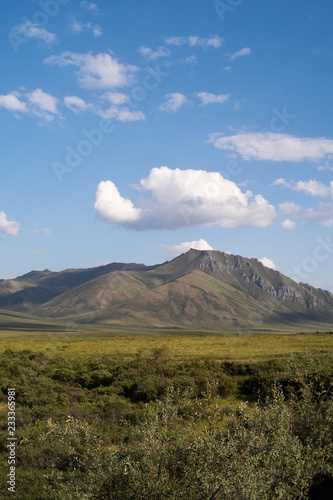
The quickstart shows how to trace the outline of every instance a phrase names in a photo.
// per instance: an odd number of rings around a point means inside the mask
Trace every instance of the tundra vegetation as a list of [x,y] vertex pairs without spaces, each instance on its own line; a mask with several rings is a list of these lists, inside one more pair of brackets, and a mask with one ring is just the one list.
[[248,361],[205,356],[204,351],[191,356],[175,357],[165,348],[148,349],[129,354],[85,354],[81,357],[67,351],[65,344],[63,350],[7,349],[0,356],[1,394],[1,498],[11,497],[6,485],[8,468],[6,395],[8,387],[15,387],[17,398],[17,452],[16,497],[27,499],[183,499],[302,499],[328,498],[333,476],[333,400],[332,393],[333,357],[330,351],[277,356],[273,359],[253,358]]

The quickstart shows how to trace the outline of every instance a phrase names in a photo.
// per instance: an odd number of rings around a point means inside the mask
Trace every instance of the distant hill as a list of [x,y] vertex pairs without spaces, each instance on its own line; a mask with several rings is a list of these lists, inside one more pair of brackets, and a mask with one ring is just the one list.
[[127,264],[115,263],[91,269],[71,269],[56,273],[48,271],[35,271],[13,280],[0,280],[0,309],[27,313],[43,318],[98,324],[113,327],[118,326],[136,328],[182,328],[232,330],[256,330],[274,328],[290,328],[313,329],[322,327],[329,328],[333,321],[333,294],[302,283],[298,284],[280,273],[266,267],[256,259],[249,259],[216,251],[191,250],[168,262],[150,267],[139,264]]

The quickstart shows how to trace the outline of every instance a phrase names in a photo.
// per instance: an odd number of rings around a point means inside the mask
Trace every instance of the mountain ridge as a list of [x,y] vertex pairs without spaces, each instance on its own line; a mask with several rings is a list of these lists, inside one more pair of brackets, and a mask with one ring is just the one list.
[[258,260],[211,250],[198,250],[192,249],[169,261],[155,265],[113,263],[95,268],[83,269],[70,269],[56,273],[47,270],[33,271],[15,279],[0,281],[0,308],[34,315],[40,318],[92,323],[109,326],[193,328],[198,329],[248,329],[268,327],[279,324],[305,328],[311,324],[331,324],[333,320],[333,294],[304,283],[298,283],[277,271],[266,267]]

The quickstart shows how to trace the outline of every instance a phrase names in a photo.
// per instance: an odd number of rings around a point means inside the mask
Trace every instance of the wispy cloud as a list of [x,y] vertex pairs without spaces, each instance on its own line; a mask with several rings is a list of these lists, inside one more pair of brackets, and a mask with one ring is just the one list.
[[291,189],[295,191],[302,192],[313,196],[326,197],[330,196],[333,197],[333,182],[332,180],[328,186],[314,179],[306,181],[298,181],[296,182],[292,180],[288,181],[282,178],[274,180],[274,185],[280,185]]
[[177,46],[187,45],[190,47],[200,47],[204,49],[211,48],[220,48],[223,44],[223,38],[218,35],[210,35],[207,37],[192,36],[182,37],[170,37],[165,39],[165,43],[168,45],[172,45]]
[[55,34],[48,31],[45,27],[41,27],[37,24],[30,21],[27,21],[19,25],[15,25],[11,30],[11,34],[16,35],[22,36],[28,40],[33,39],[44,44],[49,47],[53,45],[57,42],[57,38]]
[[218,95],[206,92],[199,92],[198,94],[197,92],[197,97],[201,100],[201,104],[204,105],[216,103],[220,103],[220,104],[225,102],[229,99],[231,94],[218,94]]
[[102,28],[99,26],[90,22],[84,23],[79,21],[75,18],[71,18],[68,25],[70,30],[73,34],[80,34],[85,31],[90,31],[93,33],[94,37],[98,37],[102,35]]
[[127,108],[119,108],[114,106],[104,110],[100,110],[96,112],[105,119],[116,120],[122,122],[142,121],[146,118],[144,113],[140,111],[132,111]]
[[76,96],[66,96],[64,99],[64,103],[67,108],[71,110],[75,113],[78,114],[78,113],[87,111],[89,109],[90,105],[86,103],[83,99]]
[[51,234],[51,231],[49,229],[45,228],[44,228],[40,230],[35,229],[37,230],[32,230],[32,233],[35,234],[40,234],[47,235]]
[[118,59],[107,53],[100,53],[95,56],[90,52],[83,54],[67,51],[58,56],[51,56],[43,60],[45,64],[63,66],[73,66],[78,68],[77,75],[77,80],[79,85],[84,88],[91,89],[101,89],[123,87],[130,84],[133,80],[134,74],[138,71],[138,67],[124,63],[120,63]]
[[166,112],[177,112],[181,107],[189,102],[185,95],[181,93],[171,93],[166,95],[166,101],[160,106],[160,110]]
[[98,5],[95,3],[86,1],[82,1],[80,4],[81,7],[85,9],[93,12],[96,13],[99,11]]
[[138,50],[138,53],[149,60],[155,60],[161,57],[166,57],[170,55],[170,52],[166,47],[162,46],[159,47],[155,50],[145,46],[141,46]]
[[222,134],[211,134],[209,140],[218,149],[231,151],[237,153],[244,159],[248,160],[252,159],[263,160],[300,162],[306,160],[319,160],[333,153],[333,140],[324,138],[299,138],[286,134],[267,132],[262,133],[241,133],[230,136],[225,136]]
[[139,196],[136,203],[121,196],[113,181],[104,181],[99,184],[96,195],[95,209],[102,218],[114,224],[119,224],[125,227],[138,230],[159,229],[173,229],[189,226],[206,226],[219,225],[226,228],[248,226],[265,227],[273,222],[276,215],[275,208],[271,205],[260,195],[254,196],[249,190],[244,194],[235,183],[223,178],[219,172],[209,172],[202,170],[183,170],[177,169],[173,170],[166,167],[152,168],[148,177],[141,180],[139,186],[134,186],[140,191],[146,192],[146,196]]
[[251,54],[251,50],[249,47],[245,47],[240,50],[234,53],[229,55],[229,59],[232,60],[236,59],[236,58],[244,56],[249,55]]

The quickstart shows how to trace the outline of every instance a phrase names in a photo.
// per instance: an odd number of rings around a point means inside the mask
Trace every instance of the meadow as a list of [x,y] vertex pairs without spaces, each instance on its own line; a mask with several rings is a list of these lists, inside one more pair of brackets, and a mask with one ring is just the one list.
[[272,359],[294,354],[304,354],[308,351],[315,353],[324,353],[333,349],[333,334],[327,333],[269,333],[235,334],[222,332],[219,336],[215,333],[200,331],[196,332],[190,331],[177,332],[173,331],[146,332],[142,331],[137,332],[123,331],[111,331],[107,337],[101,336],[105,333],[98,331],[87,333],[85,337],[75,335],[68,335],[52,333],[26,337],[26,335],[18,332],[15,333],[16,338],[0,338],[0,353],[7,349],[18,351],[26,349],[51,354],[60,354],[66,358],[80,359],[89,358],[97,358],[103,355],[113,356],[133,356],[140,351],[150,351],[160,348],[165,349],[172,358],[176,360],[193,359],[197,358],[222,359],[241,361],[254,361]]

